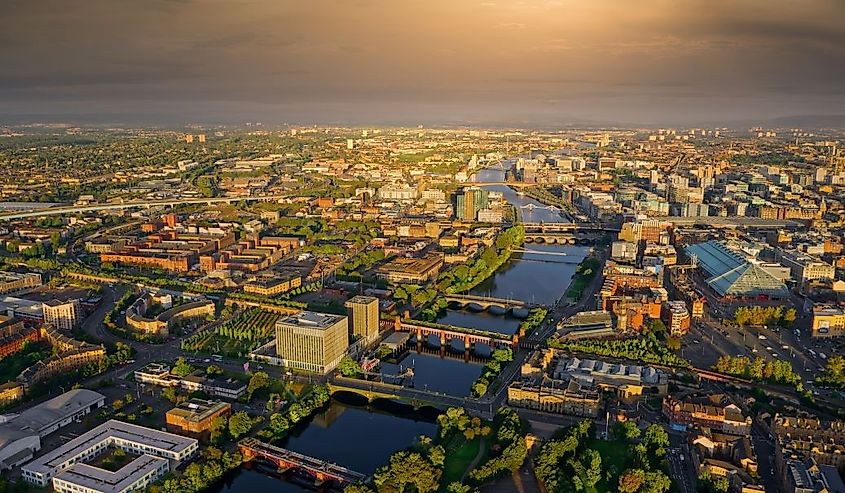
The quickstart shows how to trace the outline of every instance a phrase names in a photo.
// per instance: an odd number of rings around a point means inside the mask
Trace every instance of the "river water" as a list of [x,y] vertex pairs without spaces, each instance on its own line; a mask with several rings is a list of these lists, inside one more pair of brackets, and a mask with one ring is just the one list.
[[[369,408],[357,407],[332,400],[330,407],[293,434],[282,446],[368,474],[385,463],[393,452],[406,448],[420,435],[434,436],[437,427],[432,420],[425,420],[404,412],[393,414]],[[531,303],[552,304],[566,292],[578,263],[589,253],[589,247],[527,244],[524,252],[517,252],[490,278],[472,290],[472,294],[515,299]],[[431,354],[410,352],[396,365],[384,364],[383,373],[399,375],[409,366],[414,366],[413,387],[458,396],[469,396],[471,386],[482,370],[481,364],[448,357],[444,358]],[[246,468],[240,468],[211,491],[218,493],[251,493],[267,491],[282,493],[307,493],[308,488]],[[518,328],[520,319],[448,309],[438,320],[443,323],[513,334]],[[501,191],[504,198],[519,210],[523,222],[567,222],[566,218],[555,211],[547,210],[540,202],[518,194],[508,186],[489,186],[489,190]],[[473,181],[504,182],[504,171],[500,169],[486,169],[478,172]],[[512,166],[513,161],[506,161],[505,166]],[[534,209],[522,208],[531,203]]]
[[[526,244],[523,252],[515,252],[509,261],[497,270],[495,274],[470,291],[470,294],[517,300],[535,304],[553,305],[567,290],[578,264],[589,254],[589,247],[539,244]],[[492,315],[485,312],[477,313],[459,310],[448,310],[437,319],[440,323],[512,334],[516,332],[520,323],[518,319]],[[542,203],[518,193],[508,186],[496,185],[485,188],[501,192],[504,199],[516,207],[520,214],[523,222],[569,222],[566,218],[556,211],[545,209]],[[504,182],[505,171],[500,168],[488,168],[478,172],[472,179],[477,182]],[[513,166],[513,160],[505,160],[504,167]]]
[[[408,411],[396,414],[368,407],[356,407],[333,399],[326,410],[315,416],[308,424],[297,430],[280,446],[304,454],[331,462],[368,475],[384,464],[393,452],[407,448],[421,435],[434,436],[438,428],[431,416],[425,418]],[[269,491],[284,493],[304,493],[312,490],[289,481],[284,481],[249,468],[242,467],[228,476],[225,480],[209,491],[220,493],[255,493]]]

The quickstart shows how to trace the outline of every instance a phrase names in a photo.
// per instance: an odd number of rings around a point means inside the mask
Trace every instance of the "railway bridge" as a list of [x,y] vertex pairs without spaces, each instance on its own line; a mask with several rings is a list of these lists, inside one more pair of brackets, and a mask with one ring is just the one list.
[[511,335],[495,332],[445,325],[416,323],[412,320],[397,320],[394,322],[382,321],[383,328],[388,329],[392,328],[398,332],[409,332],[415,334],[418,345],[422,343],[428,336],[433,335],[439,339],[440,347],[443,348],[456,339],[463,342],[465,351],[470,351],[473,344],[480,343],[485,344],[492,348],[508,346],[516,350],[519,342],[518,334]]
[[333,481],[343,486],[356,483],[364,483],[370,478],[366,475],[335,464],[286,449],[268,444],[254,438],[248,437],[238,442],[238,447],[245,461],[248,461],[259,458],[269,461],[277,465],[280,470],[296,469],[306,472],[314,477],[317,484]]

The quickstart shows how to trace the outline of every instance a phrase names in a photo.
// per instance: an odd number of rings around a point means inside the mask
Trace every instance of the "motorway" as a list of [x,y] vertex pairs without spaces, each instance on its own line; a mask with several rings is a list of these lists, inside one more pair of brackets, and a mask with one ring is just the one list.
[[287,198],[290,194],[279,195],[234,197],[186,198],[130,202],[115,204],[99,204],[80,206],[66,206],[50,208],[40,210],[7,214],[0,214],[0,221],[4,221],[56,215],[62,215],[89,212],[138,208],[147,208],[159,206],[177,206],[195,204],[232,203],[247,201],[272,201]]

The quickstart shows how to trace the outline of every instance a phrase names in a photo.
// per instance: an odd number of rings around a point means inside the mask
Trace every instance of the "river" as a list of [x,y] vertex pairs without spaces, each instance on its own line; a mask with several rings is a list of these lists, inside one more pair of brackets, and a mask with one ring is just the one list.
[[[294,451],[331,462],[368,475],[384,464],[393,452],[407,448],[421,435],[434,436],[438,428],[431,416],[415,415],[409,408],[397,414],[370,407],[358,407],[333,399],[326,410],[317,415],[306,425],[296,430],[289,438],[279,445]],[[311,491],[305,487],[267,475],[249,468],[243,467],[231,473],[223,482],[209,491],[220,493],[254,493],[268,491],[284,493],[305,493]]]
[[[470,294],[518,300],[534,304],[553,305],[567,290],[578,264],[590,253],[590,247],[540,244],[526,244],[523,252],[517,252],[489,278],[470,291]],[[459,310],[447,310],[437,319],[440,323],[511,334],[515,333],[520,323],[518,319],[492,315],[485,312],[477,313]],[[569,222],[566,218],[556,211],[546,209],[542,203],[518,193],[508,186],[496,185],[485,188],[501,192],[504,199],[517,208],[523,222]],[[502,168],[488,168],[479,171],[473,176],[472,181],[483,182],[504,182],[505,172]],[[506,160],[502,162],[506,168],[513,166],[514,160]]]
[[[403,413],[393,414],[377,409],[351,406],[333,399],[328,409],[318,415],[305,426],[298,430],[281,445],[295,451],[323,459],[369,475],[385,463],[393,452],[406,448],[420,435],[434,436],[437,428],[433,421]],[[517,252],[488,279],[472,290],[472,294],[516,299],[531,303],[553,305],[567,290],[578,263],[589,253],[589,247],[527,244],[524,252]],[[480,374],[483,367],[478,363],[410,351],[398,365],[383,364],[385,374],[401,374],[409,365],[414,367],[413,385],[417,388],[459,396],[469,396],[471,385]],[[307,493],[310,489],[246,468],[241,468],[232,473],[212,491],[218,493],[238,493],[272,491],[282,493]],[[520,319],[448,309],[439,322],[512,334],[518,329]],[[489,189],[501,192],[505,200],[516,206],[524,222],[567,222],[566,218],[535,200],[517,193],[508,186],[490,186]],[[504,171],[500,169],[486,169],[478,172],[473,181],[504,181]],[[506,166],[512,166],[513,161],[505,161]],[[534,208],[522,208],[530,203]]]

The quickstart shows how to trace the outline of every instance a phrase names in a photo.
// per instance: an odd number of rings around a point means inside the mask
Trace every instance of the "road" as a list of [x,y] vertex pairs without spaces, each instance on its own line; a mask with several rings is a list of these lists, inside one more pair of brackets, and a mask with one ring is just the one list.
[[130,202],[115,204],[100,204],[81,206],[67,206],[50,208],[41,210],[18,213],[4,214],[0,215],[0,221],[5,221],[38,217],[73,214],[83,212],[90,212],[138,208],[147,208],[159,206],[176,206],[192,204],[199,204],[232,203],[247,201],[272,201],[289,197],[290,193],[278,195],[238,197],[185,198]]

